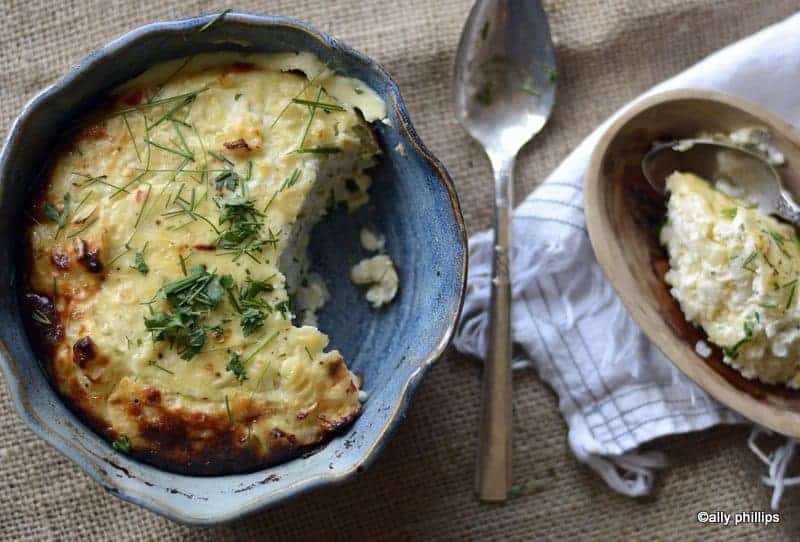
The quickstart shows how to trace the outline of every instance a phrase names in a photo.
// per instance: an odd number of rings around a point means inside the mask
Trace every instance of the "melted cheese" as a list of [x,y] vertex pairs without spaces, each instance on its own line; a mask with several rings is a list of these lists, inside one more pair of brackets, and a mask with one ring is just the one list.
[[[298,294],[303,320],[313,322],[313,311],[325,302],[325,290],[315,280],[310,291],[301,292],[307,270],[305,255],[310,227],[333,204],[344,201],[352,209],[366,202],[370,178],[364,170],[374,164],[378,149],[370,130],[354,106],[370,121],[385,116],[385,106],[365,84],[333,74],[312,54],[236,55],[205,54],[160,65],[117,89],[111,110],[101,112],[71,140],[71,145],[56,158],[29,234],[31,255],[30,290],[57,300],[53,315],[64,330],[53,346],[50,368],[58,388],[107,438],[128,437],[134,453],[163,466],[192,472],[215,473],[243,470],[285,457],[318,442],[338,426],[352,419],[359,410],[357,383],[337,351],[326,351],[328,337],[312,326],[295,327],[285,307],[291,293]],[[203,320],[210,329],[201,352],[186,362],[168,341],[156,340],[143,324],[150,311],[170,310],[159,288],[185,275],[183,268],[201,265],[221,276],[229,274],[240,288],[249,279],[267,282],[274,289],[259,296],[269,307],[262,327],[245,337],[234,304],[226,297]],[[261,246],[242,254],[216,246],[226,224],[220,224],[220,207],[226,199],[237,195],[250,200],[259,212]],[[79,364],[76,343],[89,336],[91,360]],[[226,368],[234,352],[245,366],[245,381]],[[237,188],[224,187],[226,169],[240,178]],[[322,102],[331,106],[317,109],[292,99]],[[137,269],[137,252],[149,268],[146,274]],[[43,326],[41,310],[31,326]],[[300,69],[307,77],[286,71]]]
[[676,172],[667,179],[667,187],[670,193],[666,223],[661,232],[661,241],[669,252],[670,269],[665,278],[688,320],[702,326],[710,341],[723,348],[725,362],[736,368],[747,378],[756,378],[768,383],[782,383],[795,388],[800,387],[800,368],[797,363],[800,353],[800,290],[796,281],[800,275],[800,242],[793,228],[723,193],[695,175]]

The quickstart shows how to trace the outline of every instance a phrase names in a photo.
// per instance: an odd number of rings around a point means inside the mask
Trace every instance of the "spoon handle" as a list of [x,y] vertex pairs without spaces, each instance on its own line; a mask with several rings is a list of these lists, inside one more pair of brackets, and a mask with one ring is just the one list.
[[513,179],[514,157],[492,158],[495,175],[495,220],[490,315],[489,340],[486,363],[484,368],[483,381],[477,476],[477,491],[480,499],[486,501],[501,501],[506,500],[511,481],[512,386],[511,371],[512,345],[510,327],[511,298],[509,252],[511,233],[511,212],[513,204]]

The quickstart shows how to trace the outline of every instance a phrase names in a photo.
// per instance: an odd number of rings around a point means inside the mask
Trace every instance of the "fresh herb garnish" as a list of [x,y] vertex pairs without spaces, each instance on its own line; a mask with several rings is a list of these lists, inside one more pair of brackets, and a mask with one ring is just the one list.
[[292,103],[302,105],[304,105],[328,111],[345,111],[345,108],[337,104],[322,102],[315,100],[308,100],[297,98],[292,98]]
[[188,217],[189,221],[183,223],[175,227],[176,230],[196,220],[201,220],[205,222],[218,234],[220,233],[216,226],[205,216],[197,212],[198,205],[208,196],[206,191],[199,198],[196,193],[196,188],[192,188],[189,194],[188,198],[183,196],[184,184],[179,188],[178,192],[172,200],[172,204],[178,209],[161,214],[167,219],[179,217]]
[[333,146],[321,146],[323,147],[305,148],[298,148],[295,152],[302,154],[335,154],[343,152],[341,148]]
[[238,353],[232,351],[229,361],[228,365],[226,366],[226,370],[233,373],[237,379],[240,383],[248,379],[245,368],[241,361]]
[[256,253],[261,251],[261,247],[268,243],[259,237],[263,226],[262,218],[263,214],[256,210],[252,201],[240,195],[225,197],[219,201],[220,209],[219,226],[228,226],[219,233],[215,245],[228,251],[220,254],[235,254],[234,261],[242,255],[247,255],[256,262],[260,263]]
[[147,242],[142,250],[135,253],[134,262],[133,268],[142,274],[147,275],[149,271],[149,267],[146,262],[144,258],[144,252],[147,247]]
[[758,255],[758,252],[754,250],[750,255],[746,258],[741,267],[751,272],[755,273],[756,270],[754,268],[750,267],[750,265]]
[[790,256],[783,247],[783,244],[787,239],[780,234],[772,230],[761,230],[765,233],[770,237],[781,252],[788,257]]
[[122,435],[112,442],[112,447],[115,451],[126,454],[130,452],[132,447],[132,444],[130,440],[126,435]]
[[790,287],[789,296],[785,306],[786,311],[789,309],[794,298],[796,288],[797,284],[797,278],[789,283],[788,283],[782,287]]
[[736,216],[738,212],[738,208],[736,207],[732,207],[730,208],[726,208],[721,210],[721,215],[729,220],[733,220]]
[[281,186],[274,192],[270,199],[267,203],[263,211],[265,213],[269,208],[272,203],[278,194],[291,187],[299,181],[301,170],[296,168],[283,182]]
[[58,228],[55,234],[55,238],[58,238],[60,233],[66,225],[70,213],[71,205],[71,194],[68,192],[64,194],[62,201],[62,207],[60,211],[56,206],[49,202],[46,202],[44,208],[44,213],[47,219],[57,224]]
[[226,9],[215,16],[198,30],[198,32],[203,32],[215,24],[223,18],[227,14],[232,10],[230,9]]
[[148,365],[156,368],[171,375],[172,375],[176,374],[174,372],[160,365],[155,361],[151,360],[147,362]]
[[743,321],[743,328],[744,336],[731,347],[723,347],[723,351],[725,355],[734,360],[738,355],[741,347],[752,339],[756,326],[760,320],[760,316],[757,311]]
[[215,185],[218,192],[226,189],[233,192],[239,186],[240,179],[239,175],[231,169],[226,169],[215,178]]
[[252,334],[263,326],[267,314],[272,312],[273,308],[264,300],[259,298],[260,294],[274,291],[274,286],[264,281],[254,281],[249,278],[240,289],[238,302],[236,304],[240,313],[240,323],[243,335],[247,336]]
[[228,419],[230,424],[233,424],[233,418],[230,406],[229,401],[228,395],[225,395],[225,403]]
[[528,482],[526,483],[512,486],[507,492],[507,496],[509,499],[513,499],[524,496],[538,493],[544,490],[546,486],[538,482]]
[[145,326],[153,335],[153,341],[168,341],[178,352],[181,358],[188,361],[203,349],[205,344],[207,331],[214,329],[205,325],[204,319],[217,305],[225,293],[221,278],[215,274],[208,272],[204,266],[195,266],[186,276],[163,285],[156,296],[165,299],[171,310],[150,313],[145,319]]
[[40,310],[36,309],[31,312],[32,319],[37,322],[44,325],[51,325],[52,323],[45,313]]

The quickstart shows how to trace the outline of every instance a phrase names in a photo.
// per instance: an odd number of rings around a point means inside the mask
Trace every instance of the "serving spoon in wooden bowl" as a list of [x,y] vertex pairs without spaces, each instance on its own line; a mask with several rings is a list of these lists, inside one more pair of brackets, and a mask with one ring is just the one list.
[[735,144],[708,138],[690,138],[663,143],[657,143],[643,158],[641,163],[643,175],[654,189],[663,194],[666,190],[666,178],[675,171],[694,173],[711,182],[722,179],[735,186],[740,193],[740,199],[757,205],[762,213],[775,215],[795,224],[800,224],[800,208],[791,195],[782,185],[780,175],[772,164],[761,155]]

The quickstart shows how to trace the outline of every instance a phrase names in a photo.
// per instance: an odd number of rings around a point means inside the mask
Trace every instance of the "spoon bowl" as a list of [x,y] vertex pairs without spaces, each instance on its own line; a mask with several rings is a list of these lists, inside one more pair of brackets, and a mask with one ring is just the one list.
[[789,192],[783,188],[780,175],[774,166],[760,154],[734,144],[707,138],[692,138],[656,144],[643,158],[641,164],[643,174],[652,187],[661,194],[666,192],[666,178],[675,171],[692,172],[713,183],[725,182],[739,199],[758,206],[762,213],[776,215],[795,224],[800,223],[800,209]]
[[453,100],[456,117],[462,125],[489,153],[516,153],[522,146],[543,128],[554,105],[557,78],[556,60],[546,15],[539,1],[484,0],[476,3],[470,14],[461,37],[456,57],[453,90]]

